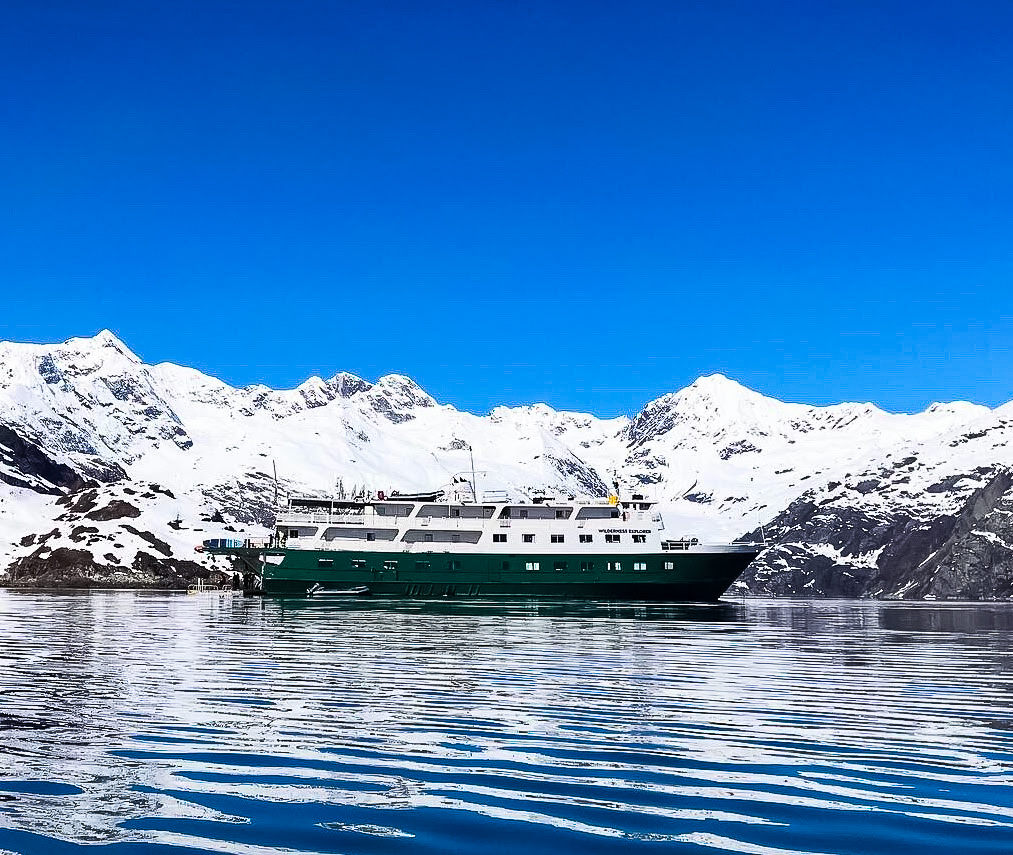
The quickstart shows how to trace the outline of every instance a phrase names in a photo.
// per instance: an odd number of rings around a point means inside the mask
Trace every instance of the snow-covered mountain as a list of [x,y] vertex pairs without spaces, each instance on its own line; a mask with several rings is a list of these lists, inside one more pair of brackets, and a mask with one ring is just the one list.
[[326,380],[314,376],[295,389],[235,388],[187,367],[144,364],[110,332],[53,345],[0,343],[0,570],[11,583],[169,584],[207,571],[191,548],[197,541],[227,531],[259,533],[270,523],[276,490],[332,494],[340,478],[344,487],[412,490],[438,487],[475,464],[480,488],[520,498],[537,488],[603,496],[616,473],[624,492],[644,492],[660,500],[669,530],[711,541],[762,535],[774,543],[747,572],[740,587],[758,592],[863,595],[1008,596],[1013,534],[1005,526],[1013,420],[1013,403],[994,410],[968,403],[938,404],[915,415],[890,414],[866,403],[819,407],[777,402],[716,374],[652,402],[632,419],[557,412],[544,405],[500,407],[481,417],[440,404],[408,378],[391,374],[372,383],[344,372]]

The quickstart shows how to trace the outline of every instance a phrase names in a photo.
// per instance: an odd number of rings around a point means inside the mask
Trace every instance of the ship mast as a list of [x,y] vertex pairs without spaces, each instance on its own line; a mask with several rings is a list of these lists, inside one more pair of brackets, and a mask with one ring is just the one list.
[[476,474],[473,453],[473,449],[470,443],[468,444],[471,466],[471,470],[472,478],[471,483],[474,502],[478,505],[480,500],[478,496]]

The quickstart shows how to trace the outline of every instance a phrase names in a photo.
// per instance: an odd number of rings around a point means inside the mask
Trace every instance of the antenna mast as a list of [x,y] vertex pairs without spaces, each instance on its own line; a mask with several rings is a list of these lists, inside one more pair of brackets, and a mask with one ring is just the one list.
[[471,484],[473,493],[473,499],[477,505],[480,501],[478,496],[476,474],[474,463],[473,449],[470,443],[468,444],[471,466],[472,480]]

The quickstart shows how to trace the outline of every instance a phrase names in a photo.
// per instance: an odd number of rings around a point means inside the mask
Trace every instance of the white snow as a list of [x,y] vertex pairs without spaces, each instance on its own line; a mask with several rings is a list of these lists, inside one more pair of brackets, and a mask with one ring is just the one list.
[[[372,382],[342,372],[329,379],[311,377],[295,389],[236,388],[193,369],[168,363],[148,367],[110,332],[51,345],[0,343],[0,421],[41,448],[54,460],[94,474],[118,466],[130,479],[109,492],[141,507],[144,517],[129,522],[154,533],[184,554],[202,537],[200,516],[217,505],[207,492],[228,491],[261,500],[273,493],[275,467],[283,490],[332,493],[339,477],[347,488],[418,490],[438,487],[475,465],[480,489],[505,491],[518,500],[539,487],[581,494],[605,492],[617,472],[623,495],[639,492],[660,501],[669,534],[713,541],[733,539],[765,523],[799,497],[861,505],[867,512],[885,515],[898,506],[945,510],[980,485],[975,468],[1013,464],[1013,403],[994,410],[970,403],[935,404],[919,414],[892,414],[862,402],[816,407],[768,398],[721,375],[712,375],[650,403],[633,418],[600,419],[591,414],[558,412],[543,404],[498,408],[479,417],[437,402],[405,375],[389,375]],[[15,544],[27,532],[50,531],[62,510],[53,498],[0,483],[0,564],[26,551]],[[139,489],[150,482],[170,488],[177,498],[134,499],[117,491],[124,486]],[[0,477],[19,477],[10,456],[0,444]],[[932,486],[955,474],[969,476],[945,489]],[[877,555],[846,559],[855,566],[873,566]],[[189,530],[166,530],[178,515]],[[63,530],[49,545],[70,545]],[[132,544],[124,543],[122,560],[129,561]],[[120,531],[117,521],[97,527]]]

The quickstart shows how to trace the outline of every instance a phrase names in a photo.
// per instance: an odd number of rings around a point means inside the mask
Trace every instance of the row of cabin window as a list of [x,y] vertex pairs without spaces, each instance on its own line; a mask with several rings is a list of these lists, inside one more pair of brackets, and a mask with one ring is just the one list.
[[[621,535],[615,534],[605,534],[605,543],[617,543],[621,542]],[[646,544],[647,535],[635,534],[631,536],[632,542],[636,544]],[[550,537],[550,543],[555,544],[560,544],[565,542],[564,535],[560,534],[552,534]],[[593,536],[590,534],[581,534],[579,537],[579,543],[584,544],[588,544],[593,542]],[[493,543],[503,543],[507,542],[507,534],[493,534]],[[522,534],[522,541],[525,543],[535,543],[535,534]]]
[[[607,572],[618,572],[622,570],[623,562],[619,561],[610,561],[606,563]],[[595,561],[581,561],[579,565],[582,572],[593,572],[595,568]],[[383,571],[396,571],[398,567],[398,560],[387,560],[383,562]],[[361,570],[366,568],[366,559],[350,559],[351,568]],[[432,561],[415,561],[415,570],[431,570]],[[525,562],[525,570],[531,572],[540,571],[540,562],[536,561]],[[559,571],[567,571],[569,562],[564,561],[554,561],[552,570]],[[647,562],[633,561],[632,566],[633,571],[647,571]],[[455,570],[461,569],[461,560],[448,560],[446,569]],[[333,567],[333,559],[319,558],[318,567]],[[674,570],[674,563],[667,560],[664,564],[664,570]],[[510,571],[510,561],[502,561],[501,570]]]
[[[603,509],[581,509],[577,515],[577,519],[600,518],[620,518],[620,511],[614,507],[602,513]],[[498,516],[502,519],[529,519],[529,508],[512,508],[508,507],[503,509]],[[462,517],[461,508],[450,506],[447,512],[436,513],[429,507],[425,507],[419,512],[419,516],[431,515],[458,518]],[[473,509],[469,508],[466,517],[492,519],[492,508],[482,508],[490,513],[475,513]],[[560,520],[569,518],[573,509],[554,509],[554,518]],[[532,514],[531,518],[549,518],[548,513],[549,509],[543,510],[539,509]],[[377,505],[376,510],[378,516],[388,516],[387,508]],[[395,511],[392,516],[409,516],[411,512],[401,513]],[[646,510],[648,505],[643,505]]]
[[[621,543],[621,535],[615,534],[605,534],[605,543]],[[507,535],[503,533],[493,533],[493,543],[507,543]],[[560,534],[551,534],[549,543],[560,544],[565,542],[564,535]],[[636,544],[646,544],[646,535],[633,534],[632,542]],[[578,541],[582,544],[593,543],[593,536],[589,534],[581,534]],[[535,534],[522,534],[523,543],[535,543]],[[377,539],[373,532],[366,532],[366,540],[371,543]],[[433,533],[424,533],[423,542],[433,542]],[[461,536],[457,533],[451,533],[451,542],[460,542]],[[289,533],[290,538],[298,538],[298,530],[294,530]]]

